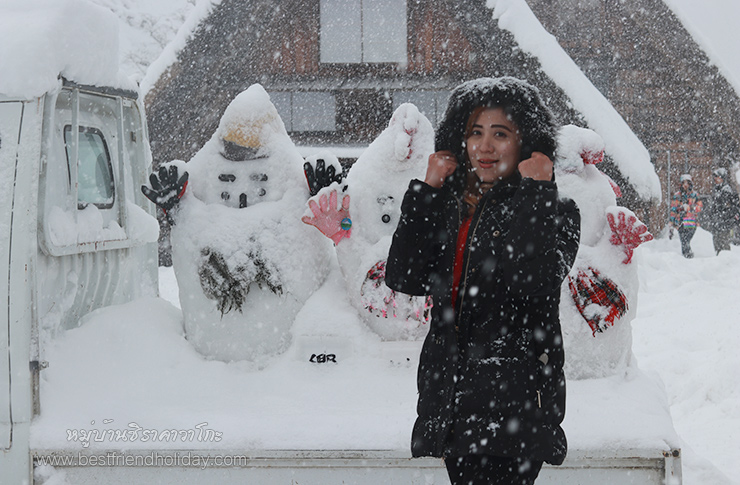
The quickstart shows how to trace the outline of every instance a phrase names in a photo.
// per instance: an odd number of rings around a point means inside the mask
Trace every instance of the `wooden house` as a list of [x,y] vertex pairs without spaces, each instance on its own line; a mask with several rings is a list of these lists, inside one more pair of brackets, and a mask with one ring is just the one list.
[[[396,105],[412,101],[434,123],[442,116],[449,91],[460,82],[482,76],[512,75],[536,84],[562,124],[571,123],[595,129],[607,141],[607,159],[600,167],[621,185],[624,193],[622,203],[638,212],[654,231],[663,226],[669,180],[667,165],[670,156],[672,174],[691,170],[699,180],[716,160],[729,160],[737,149],[737,95],[660,0],[571,2],[564,0],[497,1],[468,0],[222,0],[200,24],[172,64],[148,92],[146,100],[154,163],[174,159],[189,160],[214,132],[225,106],[252,83],[261,83],[270,94],[293,140],[307,154],[317,147],[329,147],[348,165],[385,127]],[[529,33],[540,28],[544,34],[528,45]],[[654,180],[653,163],[661,176],[663,188]]]
[[647,220],[655,230],[665,223],[671,193],[678,189],[680,174],[687,173],[692,175],[695,187],[701,196],[712,192],[712,168],[723,167],[730,169],[740,161],[740,99],[736,90],[712,62],[675,15],[662,0],[572,2],[567,0],[527,0],[528,4],[546,29],[554,35],[567,53],[619,112],[649,151],[663,190],[662,203],[649,212]]

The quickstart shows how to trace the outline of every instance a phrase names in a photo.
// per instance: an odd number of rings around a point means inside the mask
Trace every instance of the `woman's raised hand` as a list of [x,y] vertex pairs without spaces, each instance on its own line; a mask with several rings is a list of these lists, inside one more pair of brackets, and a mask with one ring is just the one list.
[[427,170],[424,182],[433,187],[437,188],[441,188],[446,178],[454,173],[455,169],[457,168],[458,162],[455,156],[451,151],[443,150],[431,154],[429,157]]
[[533,152],[531,158],[521,161],[518,166],[518,170],[523,178],[530,178],[541,181],[548,181],[552,180],[553,172],[553,162],[544,154],[540,152]]

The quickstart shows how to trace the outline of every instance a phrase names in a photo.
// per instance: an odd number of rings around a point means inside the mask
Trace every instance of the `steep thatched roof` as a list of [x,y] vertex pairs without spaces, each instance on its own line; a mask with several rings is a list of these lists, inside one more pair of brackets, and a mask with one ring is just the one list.
[[[319,0],[223,0],[199,26],[172,66],[164,73],[147,97],[149,125],[155,161],[190,159],[212,134],[225,107],[236,95],[253,83],[259,82],[270,92],[301,91],[331,91],[337,98],[337,131],[329,133],[290,133],[298,144],[339,146],[367,144],[384,128],[393,110],[392,97],[399,90],[449,90],[462,81],[481,76],[509,75],[526,79],[537,86],[561,123],[573,123],[595,129],[607,140],[608,161],[602,167],[626,189],[627,198],[650,199],[659,195],[655,181],[636,181],[640,176],[652,172],[649,154],[638,138],[628,128],[620,131],[609,128],[620,124],[626,126],[620,115],[569,58],[551,35],[541,34],[539,43],[548,45],[544,53],[522,47],[521,43],[532,30],[531,19],[542,29],[524,2],[491,2],[493,9],[480,0],[420,0],[408,3],[408,63],[404,65],[372,64],[321,64],[319,50]],[[572,89],[573,79],[588,90],[588,102],[573,102],[581,93]],[[555,64],[550,57],[554,51],[566,61]],[[511,21],[529,15],[527,22]]]

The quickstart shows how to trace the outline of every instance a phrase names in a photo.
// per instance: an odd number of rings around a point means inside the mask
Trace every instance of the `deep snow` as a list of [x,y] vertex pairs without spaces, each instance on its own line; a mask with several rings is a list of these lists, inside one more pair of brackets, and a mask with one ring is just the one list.
[[[740,434],[740,385],[736,375],[740,365],[740,333],[739,328],[740,300],[737,296],[740,285],[740,247],[733,246],[731,251],[715,257],[710,234],[700,228],[691,243],[697,257],[691,260],[682,258],[678,239],[668,240],[667,235],[645,244],[636,250],[640,287],[638,312],[633,324],[633,349],[640,369],[665,387],[674,426],[679,436],[683,455],[684,483],[688,485],[720,484],[740,484],[740,463],[737,458],[740,447],[736,439]],[[160,290],[162,298],[179,306],[177,285],[172,268],[160,268]],[[572,414],[577,410],[569,408],[567,413]],[[408,397],[408,388],[402,394]],[[605,415],[604,420],[613,419]]]
[[[259,371],[249,364],[209,361],[198,355],[183,336],[177,284],[171,268],[160,268],[161,299],[147,299],[95,312],[84,319],[82,326],[54,341],[46,356],[53,364],[46,370],[42,384],[45,407],[32,427],[32,447],[81,449],[84,445],[81,433],[71,440],[68,430],[127,429],[132,421],[145,429],[191,429],[201,423],[224,434],[219,441],[200,444],[205,447],[269,449],[294,448],[407,449],[416,396],[415,379],[419,342],[381,342],[359,319],[346,297],[339,270],[335,264],[326,283],[307,303],[296,319],[292,348]],[[572,449],[679,445],[683,450],[684,484],[736,484],[740,475],[736,438],[740,433],[740,392],[736,376],[739,364],[737,323],[740,301],[736,296],[740,278],[740,248],[714,256],[710,234],[700,229],[692,242],[696,258],[688,261],[681,256],[677,239],[660,238],[642,245],[635,252],[641,286],[634,328],[634,348],[640,371],[631,370],[627,376],[569,382],[568,407],[564,424]],[[91,439],[90,447],[161,448],[193,447],[193,443],[152,442],[98,443]],[[334,353],[338,363],[309,363],[311,354]],[[672,436],[668,407],[679,437]]]
[[737,295],[740,284],[740,247],[733,245],[731,251],[714,255],[711,234],[699,228],[692,242],[695,258],[689,261],[681,256],[678,238],[661,238],[643,245],[639,264],[640,290],[637,316],[633,323],[633,349],[641,369],[664,382],[676,430],[682,440],[685,484],[740,484],[740,463],[737,459],[740,448],[740,381],[737,376],[740,365],[740,330],[740,300]]

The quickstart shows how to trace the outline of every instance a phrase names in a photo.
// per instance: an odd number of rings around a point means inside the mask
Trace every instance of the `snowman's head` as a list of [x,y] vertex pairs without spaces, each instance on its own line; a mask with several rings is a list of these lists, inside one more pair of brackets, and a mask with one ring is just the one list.
[[303,160],[289,136],[277,111],[263,87],[256,83],[235,97],[223,113],[216,131],[210,141],[189,161],[193,191],[196,196],[207,203],[216,203],[236,208],[246,208],[262,202],[281,200],[289,187],[303,187]]
[[288,138],[284,125],[264,88],[259,85],[255,84],[237,96],[226,109],[220,121],[217,133],[218,138],[222,144],[221,154],[225,159],[236,162],[256,160],[269,157],[276,142]]
[[351,167],[347,179],[351,197],[351,210],[353,221],[353,237],[360,237],[374,244],[383,237],[392,235],[400,217],[400,205],[410,181],[415,178],[423,178],[428,158],[433,150],[433,128],[430,122],[414,105],[407,103],[398,107],[392,117],[387,128],[376,138]]
[[605,144],[600,135],[589,129],[583,128],[573,125],[565,125],[559,129],[557,137],[557,155],[556,166],[560,172],[578,173],[582,171],[585,164],[589,164],[593,165],[602,161],[604,154]]

